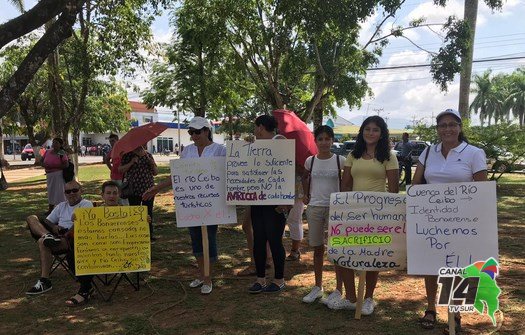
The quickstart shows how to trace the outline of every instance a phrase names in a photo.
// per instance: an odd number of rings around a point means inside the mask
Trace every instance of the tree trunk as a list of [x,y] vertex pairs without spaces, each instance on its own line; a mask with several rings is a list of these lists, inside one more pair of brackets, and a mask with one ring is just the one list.
[[205,68],[203,57],[202,42],[199,46],[198,56],[199,76],[199,107],[196,116],[205,117],[206,111],[207,100],[206,93]]
[[[63,99],[63,83],[59,71],[59,59],[58,50],[56,50],[48,56],[47,62],[49,69],[48,74],[49,72],[49,96],[52,107],[51,114],[51,127],[53,136],[61,136],[67,143],[67,136],[64,139],[64,132],[64,131],[69,129],[69,127],[65,127],[66,113],[66,108]],[[68,131],[65,132],[67,134]]]
[[0,49],[8,43],[38,28],[59,14],[65,9],[66,4],[71,1],[63,0],[39,0],[33,8],[19,16],[1,25],[0,26]]
[[323,103],[319,103],[315,108],[314,110],[313,119],[313,123],[314,129],[315,129],[322,125],[323,117],[324,112]]
[[465,55],[464,54],[461,60],[461,66],[462,70],[460,76],[459,103],[458,109],[463,121],[467,121],[470,119],[469,106],[469,98],[472,69],[472,62],[473,56],[476,25],[478,6],[478,0],[465,0],[464,9],[464,20],[469,24],[470,32],[470,37],[469,35],[470,42]]
[[76,177],[78,178],[78,152],[77,148],[79,148],[79,144],[80,132],[79,126],[75,125],[74,127],[73,125],[72,144],[72,151],[70,155],[70,158],[74,165],[74,172]]
[[4,149],[3,132],[3,124],[1,117],[0,119],[0,160],[3,160],[4,158]]
[[6,115],[26,88],[39,68],[40,68],[46,58],[58,45],[72,34],[72,27],[76,19],[76,13],[81,9],[82,5],[85,0],[75,0],[61,15],[59,19],[54,23],[51,26],[29,52],[15,72],[3,86],[0,92],[0,118]]

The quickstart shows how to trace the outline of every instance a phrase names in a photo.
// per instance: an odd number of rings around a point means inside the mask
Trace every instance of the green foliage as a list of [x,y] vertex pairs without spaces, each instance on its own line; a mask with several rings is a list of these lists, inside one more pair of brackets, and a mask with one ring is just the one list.
[[327,2],[315,0],[288,1],[243,1],[223,0],[217,1],[193,0],[184,2],[174,13],[177,30],[172,45],[168,48],[166,59],[155,65],[150,88],[142,96],[149,105],[160,104],[201,115],[209,113],[213,116],[227,115],[233,111],[244,113],[248,105],[263,106],[273,109],[286,107],[295,111],[304,119],[311,119],[314,114],[334,112],[333,105],[358,106],[364,96],[370,93],[365,77],[366,69],[376,63],[384,42],[379,40],[371,53],[358,45],[358,39],[361,23],[381,8],[392,15],[403,1],[370,1],[365,3],[345,0]]
[[440,49],[437,55],[432,56],[431,63],[431,67],[430,71],[435,82],[440,85],[442,91],[446,91],[448,83],[454,79],[455,74],[461,72],[461,64],[460,60],[465,54],[469,45],[471,36],[468,23],[464,21],[459,20],[452,15],[444,26],[444,28],[447,32],[444,40],[445,44]]
[[[6,131],[22,132],[28,135],[30,141],[33,145],[37,144],[35,140],[35,132],[42,131],[47,131],[47,123],[49,115],[49,101],[47,98],[47,88],[48,84],[47,79],[48,74],[47,69],[44,67],[37,71],[31,82],[6,117],[6,121],[4,125]],[[36,37],[30,33],[28,36],[21,38],[14,43],[4,48],[0,52],[0,58],[2,61],[2,67],[0,67],[0,85],[6,82],[36,42]],[[14,122],[20,122],[21,128],[14,124]]]
[[420,140],[423,141],[431,143],[437,143],[439,140],[436,130],[437,129],[433,126],[429,126],[422,124],[418,124],[414,129],[413,133],[419,136]]
[[94,80],[92,83],[91,92],[86,101],[86,113],[83,119],[81,130],[93,133],[104,133],[109,131],[114,132],[124,132],[128,130],[130,125],[127,117],[131,112],[131,108],[128,101],[127,93],[123,87],[114,80],[110,81]]
[[522,69],[518,69],[511,74],[499,74],[492,77],[490,69],[481,75],[475,75],[473,79],[474,87],[472,90],[476,95],[469,109],[479,115],[482,125],[487,121],[489,126],[493,123],[508,122],[513,115],[518,121],[520,127],[523,127],[525,114],[525,71]]
[[516,125],[504,122],[503,123],[486,127],[471,127],[468,135],[471,143],[481,148],[485,151],[487,158],[492,165],[493,169],[491,179],[498,180],[504,172],[507,172],[512,166],[518,162],[525,160],[525,132]]

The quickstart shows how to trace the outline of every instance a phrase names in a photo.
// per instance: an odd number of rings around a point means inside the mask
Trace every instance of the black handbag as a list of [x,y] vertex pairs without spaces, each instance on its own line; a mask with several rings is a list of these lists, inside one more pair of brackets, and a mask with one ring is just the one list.
[[75,176],[74,171],[74,165],[71,160],[68,160],[68,166],[62,170],[63,174],[63,178],[66,183],[67,183],[73,180]]
[[127,199],[131,196],[133,196],[134,192],[132,184],[124,177],[123,180],[121,188],[121,198],[123,199]]
[[5,190],[8,188],[8,184],[6,180],[4,173],[3,175],[3,170],[1,166],[1,161],[0,163],[0,170],[1,174],[0,179],[0,191]]
[[429,146],[425,155],[423,166],[423,174],[421,182],[421,184],[427,184],[427,182],[424,176],[425,171],[430,150],[431,150],[432,146]]

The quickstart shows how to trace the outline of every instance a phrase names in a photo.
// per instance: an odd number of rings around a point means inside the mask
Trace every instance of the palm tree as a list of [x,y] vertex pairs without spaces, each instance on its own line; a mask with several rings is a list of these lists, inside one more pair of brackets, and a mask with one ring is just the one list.
[[469,108],[472,112],[473,110],[475,114],[479,114],[481,125],[482,127],[487,117],[490,125],[490,119],[493,117],[491,112],[489,116],[489,103],[491,98],[492,84],[491,77],[490,79],[491,70],[487,70],[481,75],[475,75],[474,80],[475,88],[471,89],[471,93],[477,93]]
[[509,76],[506,74],[499,74],[494,76],[492,80],[492,87],[491,91],[490,103],[494,111],[494,115],[495,123],[506,121],[506,122],[510,122],[511,110],[510,106],[506,102],[510,93],[511,87],[512,85]]
[[512,114],[517,118],[521,129],[523,128],[525,116],[525,69],[519,69],[513,73],[510,77],[511,86],[509,94],[506,100],[507,107],[512,110]]

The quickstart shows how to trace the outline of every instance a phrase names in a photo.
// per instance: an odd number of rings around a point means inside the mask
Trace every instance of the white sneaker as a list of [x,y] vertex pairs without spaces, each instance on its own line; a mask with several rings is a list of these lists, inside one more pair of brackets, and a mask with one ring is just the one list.
[[363,315],[371,315],[374,311],[374,307],[376,306],[376,302],[371,298],[366,298],[363,303],[361,311],[362,316]]
[[347,299],[341,299],[337,300],[333,300],[329,302],[328,306],[330,309],[337,310],[347,309],[348,310],[355,310],[356,308],[356,303],[353,303],[351,302]]
[[201,288],[201,294],[202,294],[206,295],[211,293],[212,291],[212,283],[208,284],[210,285],[206,284],[203,284]]
[[312,303],[318,298],[322,297],[323,295],[323,289],[317,286],[314,286],[310,292],[305,296],[303,297],[302,301],[306,303]]
[[190,288],[196,288],[202,285],[203,283],[203,281],[199,279],[195,279],[189,284]]
[[322,297],[320,300],[320,302],[326,305],[328,305],[331,300],[340,300],[342,297],[342,295],[340,291],[336,289],[326,297]]

